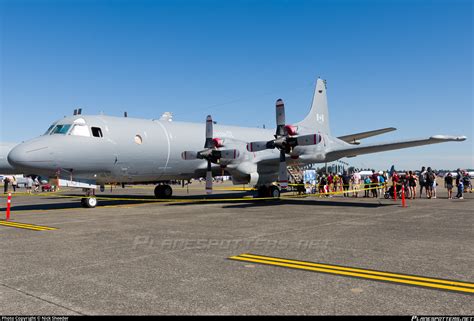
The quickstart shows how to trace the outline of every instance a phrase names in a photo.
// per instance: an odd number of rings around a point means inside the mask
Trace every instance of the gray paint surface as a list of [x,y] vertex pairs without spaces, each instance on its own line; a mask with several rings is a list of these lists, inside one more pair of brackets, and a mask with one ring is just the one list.
[[[16,146],[8,155],[8,162],[26,174],[38,174],[52,177],[57,175],[75,180],[93,180],[99,184],[113,182],[154,182],[175,179],[186,179],[203,176],[206,166],[206,161],[200,160],[186,161],[181,158],[182,151],[198,151],[203,149],[205,140],[205,120],[201,123],[188,123],[163,120],[153,120],[97,115],[99,116],[76,115],[56,121],[57,125],[79,122],[84,123],[89,127],[100,127],[104,137],[86,137],[60,134],[44,135]],[[467,138],[463,136],[458,137],[437,135],[428,138],[355,146],[330,135],[326,90],[325,82],[318,78],[311,109],[303,121],[295,124],[300,135],[317,133],[323,136],[320,144],[309,146],[296,146],[287,157],[288,165],[301,165],[331,161],[344,157],[450,141],[462,141]],[[268,184],[276,180],[278,174],[279,158],[279,150],[266,150],[258,152],[248,152],[245,145],[249,142],[270,140],[274,139],[274,130],[231,126],[214,125],[214,137],[223,139],[225,149],[238,149],[240,156],[236,159],[213,165],[214,174],[222,173],[221,165],[225,167],[226,172],[232,175],[234,183],[249,183],[253,185]]]

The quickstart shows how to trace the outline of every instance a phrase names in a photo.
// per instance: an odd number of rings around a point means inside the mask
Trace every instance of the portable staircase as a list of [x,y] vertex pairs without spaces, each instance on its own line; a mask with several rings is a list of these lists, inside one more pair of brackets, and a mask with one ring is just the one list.
[[287,168],[289,175],[289,179],[290,183],[296,184],[300,182],[303,178],[303,173],[302,169],[298,166],[288,166]]

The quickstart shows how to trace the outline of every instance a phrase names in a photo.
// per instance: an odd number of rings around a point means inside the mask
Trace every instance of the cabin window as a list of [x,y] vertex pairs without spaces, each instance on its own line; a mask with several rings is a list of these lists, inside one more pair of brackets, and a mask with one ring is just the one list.
[[93,136],[96,137],[103,137],[103,135],[101,129],[102,128],[96,127],[91,127],[92,133]]
[[51,132],[51,134],[66,134],[69,130],[71,126],[70,124],[60,124],[62,125],[57,125]]

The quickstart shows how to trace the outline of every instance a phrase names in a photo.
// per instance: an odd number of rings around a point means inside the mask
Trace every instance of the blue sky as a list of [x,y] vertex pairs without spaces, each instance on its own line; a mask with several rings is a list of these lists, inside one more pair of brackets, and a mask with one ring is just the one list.
[[122,115],[125,110],[133,117],[156,118],[166,111],[172,111],[176,120],[203,122],[209,112],[219,124],[274,127],[274,104],[277,97],[285,100],[288,123],[303,119],[310,106],[314,84],[318,75],[327,80],[331,125],[334,136],[392,126],[397,127],[398,131],[367,140],[373,142],[422,137],[438,134],[467,135],[467,142],[442,144],[350,158],[350,163],[358,167],[386,168],[395,163],[398,168],[418,168],[423,165],[438,168],[474,167],[473,92],[473,9],[471,1],[185,1],[44,1],[0,0],[1,68],[0,93],[1,141],[23,141],[42,134],[50,123],[80,107],[88,114]]

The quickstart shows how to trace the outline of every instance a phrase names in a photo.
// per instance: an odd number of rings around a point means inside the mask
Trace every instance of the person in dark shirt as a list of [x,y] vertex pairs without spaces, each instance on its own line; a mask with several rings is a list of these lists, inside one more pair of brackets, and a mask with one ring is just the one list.
[[465,194],[469,190],[470,193],[472,193],[472,186],[470,176],[468,172],[466,171],[464,174],[463,180],[464,190]]
[[342,182],[344,193],[344,197],[349,197],[349,192],[348,194],[349,186],[351,177],[346,171],[342,176]]
[[448,199],[452,199],[453,180],[452,174],[450,173],[448,173],[445,178],[445,187],[447,188],[448,194]]
[[4,194],[8,193],[8,189],[10,181],[11,180],[7,177],[5,177],[3,181],[4,185]]
[[379,182],[378,177],[378,173],[374,172],[376,171],[374,170],[371,172],[373,173],[371,177],[371,181],[372,195],[374,198],[378,198],[377,189]]
[[409,171],[408,180],[409,194],[409,198],[411,199],[415,199],[416,197],[416,186],[417,176],[411,171]]
[[[426,186],[426,172],[425,167],[424,165],[421,169],[418,180],[419,181],[420,189],[420,199],[422,196],[424,186],[425,188]],[[427,194],[427,191],[426,192]]]
[[432,198],[433,194],[433,184],[435,180],[435,175],[430,166],[429,168],[428,166],[426,174],[425,186],[427,194],[427,198],[430,199]]

